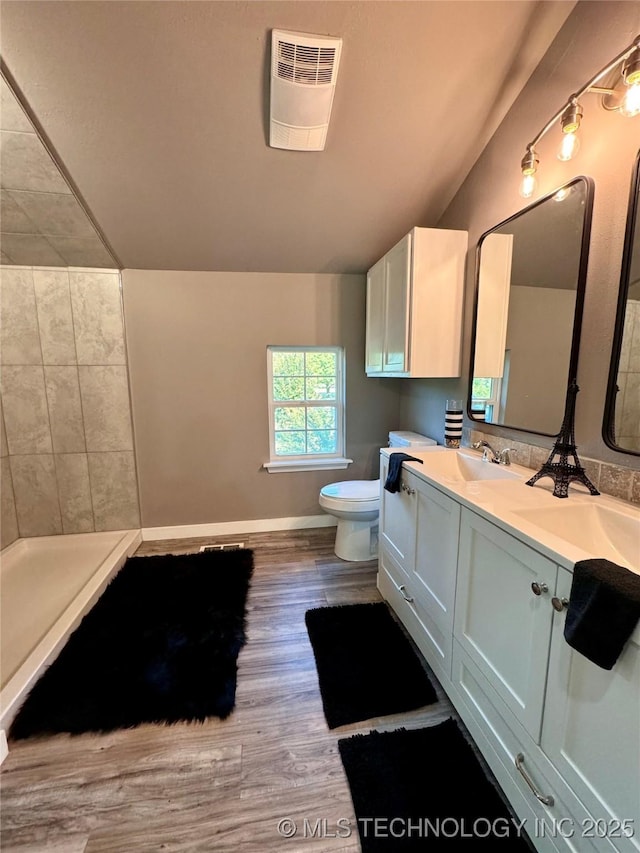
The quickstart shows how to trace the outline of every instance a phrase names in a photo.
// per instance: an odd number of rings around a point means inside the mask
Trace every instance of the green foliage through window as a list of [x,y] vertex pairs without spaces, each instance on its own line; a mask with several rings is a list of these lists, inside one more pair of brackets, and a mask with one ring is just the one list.
[[341,404],[340,393],[341,352],[337,350],[289,350],[273,348],[269,350],[271,359],[271,411],[274,451],[276,456],[337,455],[341,452],[340,431]]

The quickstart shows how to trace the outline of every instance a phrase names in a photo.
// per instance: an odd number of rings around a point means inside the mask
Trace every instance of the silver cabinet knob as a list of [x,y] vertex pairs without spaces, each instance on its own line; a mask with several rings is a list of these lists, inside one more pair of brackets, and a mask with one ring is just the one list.
[[405,483],[401,483],[401,490],[406,493],[406,494],[411,495],[415,494],[415,489],[408,487]]
[[569,602],[568,598],[559,598],[555,596],[551,598],[551,603],[554,609],[558,612],[562,612],[562,610],[568,606]]
[[545,582],[540,583],[535,581],[531,583],[531,588],[533,592],[537,597],[543,594],[548,592],[548,586]]

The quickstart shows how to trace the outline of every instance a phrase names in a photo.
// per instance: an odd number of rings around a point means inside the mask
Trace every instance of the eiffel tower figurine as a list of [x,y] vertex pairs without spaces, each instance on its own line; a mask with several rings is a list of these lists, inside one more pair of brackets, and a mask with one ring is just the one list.
[[[552,450],[547,460],[536,474],[525,483],[532,487],[540,478],[549,477],[554,480],[554,486],[553,495],[560,498],[567,498],[569,485],[573,481],[583,483],[592,495],[600,495],[598,491],[588,478],[578,458],[575,443],[574,428],[576,397],[579,389],[574,378],[568,389],[563,423]],[[569,456],[574,460],[569,462]]]

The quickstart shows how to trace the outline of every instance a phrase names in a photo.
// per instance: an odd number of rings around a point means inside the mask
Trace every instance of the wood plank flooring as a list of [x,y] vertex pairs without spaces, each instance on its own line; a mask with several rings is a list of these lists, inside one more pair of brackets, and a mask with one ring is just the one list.
[[[2,852],[9,853],[137,853],[141,851],[189,851],[262,853],[357,853],[360,849],[349,790],[337,749],[337,739],[355,733],[436,724],[456,713],[433,676],[440,701],[419,711],[376,719],[328,731],[323,713],[313,655],[304,623],[304,613],[311,607],[377,601],[376,562],[348,564],[333,555],[334,527],[237,536],[143,543],[137,553],[189,553],[210,542],[242,541],[255,552],[255,571],[248,599],[248,642],[240,654],[236,709],[226,721],[212,719],[203,724],[151,725],[102,735],[58,736],[13,743],[1,772]],[[300,828],[295,838],[285,839],[278,833],[278,821],[291,817]],[[353,834],[346,838],[336,821],[349,819]]]

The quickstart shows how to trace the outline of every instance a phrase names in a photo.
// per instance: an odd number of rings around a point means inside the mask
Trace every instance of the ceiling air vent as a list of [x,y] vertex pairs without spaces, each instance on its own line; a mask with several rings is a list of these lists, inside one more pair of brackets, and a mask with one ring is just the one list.
[[324,149],[336,82],[342,43],[343,39],[278,30],[272,30],[270,147],[294,150],[319,151]]

